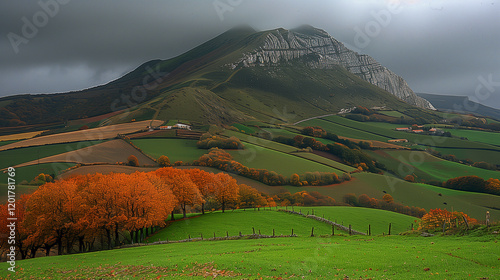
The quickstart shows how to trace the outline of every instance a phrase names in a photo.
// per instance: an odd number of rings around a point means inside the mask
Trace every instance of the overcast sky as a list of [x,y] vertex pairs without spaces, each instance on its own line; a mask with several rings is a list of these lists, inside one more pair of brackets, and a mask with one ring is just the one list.
[[168,59],[186,51],[237,25],[248,24],[258,30],[266,30],[281,27],[288,29],[304,24],[309,24],[324,30],[351,49],[371,56],[406,80],[415,92],[466,95],[489,106],[500,108],[500,0],[314,0],[303,1],[293,0],[161,0],[143,1],[121,0],[6,0],[0,3],[0,96],[24,93],[51,93],[83,89],[108,82],[121,76],[150,59]]

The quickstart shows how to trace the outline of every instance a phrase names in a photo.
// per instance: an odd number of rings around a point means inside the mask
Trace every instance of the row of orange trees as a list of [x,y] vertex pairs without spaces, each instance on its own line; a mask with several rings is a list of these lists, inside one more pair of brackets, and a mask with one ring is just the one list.
[[[15,235],[16,247],[22,258],[35,257],[36,251],[43,250],[48,254],[56,246],[59,254],[75,251],[81,252],[94,249],[97,245],[101,248],[117,246],[124,242],[141,242],[148,232],[163,226],[168,217],[177,207],[186,217],[186,212],[189,207],[202,207],[205,202],[217,203],[223,211],[229,206],[240,206],[245,207],[266,206],[268,202],[257,190],[245,185],[238,185],[235,179],[224,173],[215,174],[196,169],[181,170],[169,167],[146,173],[140,172],[129,174],[112,173],[106,175],[98,174],[77,176],[67,179],[44,184],[32,194],[22,196],[16,203],[15,214],[17,218],[17,224]],[[6,225],[8,214],[8,205],[0,205],[0,223],[1,245],[4,250],[11,246],[8,242],[9,230]]]

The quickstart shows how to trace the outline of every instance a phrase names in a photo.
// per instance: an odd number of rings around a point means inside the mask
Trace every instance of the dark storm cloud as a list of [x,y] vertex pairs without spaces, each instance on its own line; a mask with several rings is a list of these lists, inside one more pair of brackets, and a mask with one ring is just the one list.
[[[329,1],[253,0],[233,0],[123,1],[44,0],[38,1],[1,1],[0,6],[0,85],[0,96],[21,93],[56,92],[81,89],[104,83],[118,77],[151,59],[166,59],[182,53],[239,24],[248,24],[259,30],[273,29],[279,27],[292,28],[302,24],[309,24],[324,30],[356,51],[370,55],[387,67],[405,78],[414,91],[450,94],[473,95],[479,83],[478,77],[492,76],[494,81],[500,81],[499,57],[500,37],[499,29],[500,7],[499,0],[481,1],[431,0],[372,1],[350,0]],[[37,19],[40,26],[34,36],[19,44],[17,55],[10,41],[13,33],[22,36],[22,29],[26,19],[32,23]],[[500,108],[500,85],[483,103]],[[57,10],[43,22],[43,8],[39,3],[57,3]]]

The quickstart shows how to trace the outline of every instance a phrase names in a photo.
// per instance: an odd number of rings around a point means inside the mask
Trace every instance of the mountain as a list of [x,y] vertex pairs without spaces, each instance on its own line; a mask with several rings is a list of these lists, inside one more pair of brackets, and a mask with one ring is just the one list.
[[291,30],[279,29],[257,32],[249,27],[244,26],[232,29],[193,49],[172,59],[148,61],[123,77],[104,85],[82,91],[54,94],[12,96],[0,99],[0,126],[7,126],[61,122],[125,110],[111,119],[113,123],[154,118],[162,120],[181,119],[205,124],[212,123],[226,123],[249,120],[274,120],[282,122],[291,122],[318,115],[338,112],[342,109],[357,106],[418,110],[414,106],[426,109],[435,109],[428,101],[415,95],[403,79],[381,65],[371,57],[353,52],[322,30],[307,25]]
[[500,110],[486,106],[482,104],[472,101],[466,96],[459,96],[445,95],[422,93],[416,93],[417,95],[430,101],[436,108],[440,110],[461,113],[477,115],[485,117],[490,117],[500,121]]

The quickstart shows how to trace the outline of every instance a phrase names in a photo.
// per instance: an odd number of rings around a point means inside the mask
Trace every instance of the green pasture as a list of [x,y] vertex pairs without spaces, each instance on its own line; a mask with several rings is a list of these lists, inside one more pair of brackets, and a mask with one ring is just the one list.
[[370,140],[376,140],[386,142],[390,137],[383,136],[374,134],[369,132],[359,130],[355,128],[349,127],[339,124],[328,121],[324,119],[315,119],[300,123],[300,125],[305,126],[320,126],[328,132],[336,134],[336,135],[350,138]]
[[5,141],[0,141],[0,146],[6,145],[20,141],[21,140],[9,140]]
[[453,136],[460,137],[465,137],[470,141],[481,142],[487,144],[493,145],[500,146],[500,133],[498,132],[490,132],[474,130],[460,129],[443,129],[446,131],[450,132]]
[[[495,146],[483,143],[475,142],[448,137],[423,135],[412,133],[394,130],[394,124],[377,123],[369,122],[359,122],[338,116],[331,116],[320,119],[336,124],[338,126],[344,126],[346,130],[353,130],[380,135],[382,137],[386,137],[383,141],[387,141],[387,139],[395,139],[404,138],[409,140],[410,142],[431,147],[443,147],[466,148],[487,149],[500,150],[500,147]],[[360,139],[375,140],[379,140],[381,139],[364,138],[360,138]],[[328,131],[330,129],[324,128]],[[338,134],[344,136],[344,135]]]
[[308,186],[302,187],[288,186],[284,186],[289,192],[293,193],[305,190],[309,192],[316,191],[333,198],[340,203],[343,197],[346,193],[353,193],[357,196],[364,194],[377,199],[382,199],[383,195],[387,193],[394,197],[395,201],[408,206],[415,206],[423,208],[427,210],[438,208],[464,212],[477,219],[484,220],[486,211],[490,211],[492,220],[500,221],[500,210],[496,209],[500,203],[500,196],[452,190],[419,183],[410,183],[400,179],[387,175],[383,175],[368,173],[358,173],[352,175],[353,179],[350,181],[335,185],[327,186]]
[[289,154],[248,143],[245,143],[245,150],[225,150],[231,154],[234,160],[250,168],[265,169],[277,172],[277,173],[285,176],[289,176],[295,173],[300,174],[317,171],[322,172],[334,172],[341,176],[343,172],[326,165],[315,162]]
[[208,150],[202,149],[198,149],[196,145],[197,141],[189,139],[133,139],[132,142],[137,146],[145,153],[151,156],[156,159],[163,155],[167,156],[172,164],[176,161],[190,162],[197,159],[204,154],[209,152]]
[[331,225],[296,215],[292,215],[282,212],[277,212],[274,207],[272,210],[262,208],[257,210],[248,208],[244,211],[240,209],[223,213],[219,211],[196,216],[189,219],[174,222],[164,229],[148,238],[148,242],[152,242],[160,240],[180,240],[199,237],[210,238],[217,237],[234,236],[238,236],[240,232],[244,235],[253,234],[253,227],[258,235],[260,229],[260,233],[266,235],[272,235],[274,229],[276,235],[290,235],[293,228],[295,234],[301,236],[309,236],[313,226],[316,234],[321,235],[331,234]]
[[342,171],[345,172],[350,172],[355,170],[355,168],[335,161],[321,156],[319,155],[307,152],[297,152],[299,153],[294,153],[294,155],[304,158],[327,165]]
[[469,159],[475,162],[479,162],[483,161],[494,164],[500,165],[500,151],[485,150],[471,149],[459,149],[451,148],[435,147],[431,148],[438,151],[444,155],[449,155],[451,154],[456,156],[457,158],[462,160]]
[[248,134],[252,134],[256,132],[256,130],[247,126],[246,126],[242,124],[237,123],[233,123],[232,126],[236,127],[239,130],[243,132]]
[[482,169],[454,162],[444,160],[433,156],[423,151],[396,150],[398,151],[390,150],[384,151],[367,151],[370,155],[378,161],[384,164],[387,168],[396,173],[399,177],[403,178],[407,175],[415,175],[418,182],[423,180],[428,181],[432,180],[441,181],[445,181],[449,179],[461,176],[475,175],[481,177],[486,180],[490,178],[500,178],[500,172]]
[[407,117],[406,115],[398,111],[380,111],[376,112],[387,116],[388,116],[400,118],[401,117]]
[[[56,163],[45,163],[26,166],[15,168],[16,171],[15,178],[18,183],[25,181],[30,182],[35,177],[41,173],[58,176],[62,172],[70,167],[75,166],[75,163],[70,163],[58,162]],[[7,174],[2,172],[0,175],[0,183],[6,182],[7,178]]]
[[376,237],[342,236],[331,237],[306,237],[234,240],[224,241],[207,241],[154,245],[79,254],[47,257],[16,261],[17,269],[15,273],[7,271],[8,263],[0,263],[0,277],[10,279],[33,279],[56,278],[83,279],[91,276],[97,279],[113,278],[128,279],[139,277],[145,279],[201,279],[227,277],[234,279],[277,279],[281,278],[316,279],[386,279],[496,279],[500,278],[498,245],[493,240],[470,236],[462,237],[450,237],[380,236]]
[[278,151],[285,153],[288,153],[293,152],[297,150],[297,148],[265,139],[249,135],[244,134],[239,132],[229,130],[225,130],[222,134],[229,137],[233,136],[241,140],[241,141],[264,147],[270,149]]
[[413,223],[415,230],[420,219],[411,216],[383,210],[358,207],[334,206],[321,206],[307,207],[295,206],[294,210],[298,212],[300,211],[305,214],[309,213],[317,216],[322,217],[345,226],[351,225],[353,229],[366,233],[368,230],[368,225],[370,225],[372,235],[378,235],[387,234],[389,223],[391,223],[391,234],[398,234],[410,230]]
[[0,163],[0,169],[19,164],[46,157],[63,153],[80,149],[94,145],[104,142],[104,141],[85,141],[68,143],[54,144],[39,146],[20,148],[13,149],[2,151],[0,151],[0,157],[2,160]]

